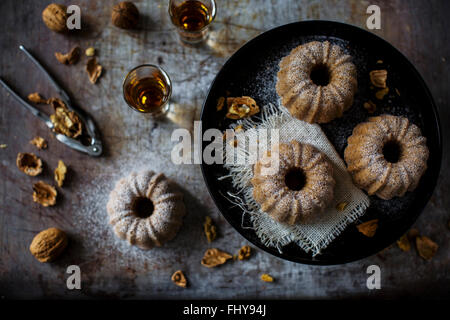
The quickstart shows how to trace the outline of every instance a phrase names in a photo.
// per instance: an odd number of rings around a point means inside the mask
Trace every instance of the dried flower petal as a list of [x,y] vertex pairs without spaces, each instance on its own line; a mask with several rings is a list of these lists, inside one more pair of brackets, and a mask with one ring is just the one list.
[[80,48],[77,46],[76,46],[72,48],[68,53],[64,54],[60,52],[55,52],[55,56],[58,61],[63,64],[69,65],[74,64],[79,61],[80,55]]
[[55,205],[56,201],[57,193],[56,189],[52,186],[42,181],[39,181],[33,185],[33,201],[39,203],[45,207],[51,206]]
[[247,245],[245,245],[239,250],[238,255],[238,259],[240,260],[244,260],[249,258],[251,254],[251,247]]
[[268,274],[262,274],[260,278],[262,281],[267,282],[274,282],[274,278]]
[[406,252],[410,250],[411,247],[409,239],[407,234],[404,234],[398,241],[397,239],[397,244],[398,246],[401,250]]
[[214,267],[224,264],[227,260],[231,259],[232,257],[231,255],[218,249],[214,248],[210,249],[208,249],[205,253],[203,259],[202,257],[201,263],[203,266],[211,268]]
[[234,128],[235,132],[238,133],[243,131],[243,126],[244,125],[240,124]]
[[226,115],[227,118],[236,120],[237,119],[241,119],[245,117],[249,117],[252,116],[260,111],[259,107],[254,99],[250,97],[246,96],[240,97],[231,97],[227,98],[228,112]]
[[221,111],[223,108],[225,102],[225,98],[224,97],[220,97],[217,102],[216,110],[219,111]]
[[381,100],[385,97],[384,96],[388,94],[389,90],[389,88],[387,87],[385,88],[380,90],[375,93],[376,98],[380,100]]
[[36,146],[39,150],[44,149],[46,149],[48,145],[47,146],[47,141],[43,138],[39,136],[35,136],[30,142],[32,144]]
[[82,123],[77,114],[73,111],[69,111],[63,101],[57,98],[49,98],[49,104],[52,105],[55,110],[54,114],[50,115],[50,119],[54,125],[54,131],[65,135],[69,137],[76,138],[81,135],[82,131]]
[[43,170],[42,165],[42,160],[32,153],[18,153],[16,161],[16,164],[19,169],[26,174],[30,176],[35,176],[39,175],[42,171]]
[[181,270],[178,270],[172,275],[171,280],[178,286],[185,288],[187,287],[187,280],[185,276]]
[[370,80],[372,84],[376,87],[381,88],[386,88],[387,72],[387,70],[374,70],[370,72]]
[[99,63],[98,65],[97,61],[95,57],[90,59],[89,59],[86,66],[86,70],[89,76],[89,79],[91,83],[95,84],[102,73],[102,67]]
[[438,246],[437,244],[427,237],[425,236],[418,236],[416,239],[416,247],[420,256],[424,259],[426,260],[430,260],[435,254],[437,252]]
[[377,107],[375,103],[369,100],[369,101],[364,103],[363,106],[368,112],[369,113],[374,113],[376,111],[376,107]]
[[341,212],[344,211],[348,204],[348,202],[341,202],[336,205],[336,209]]
[[28,98],[28,100],[34,103],[39,104],[46,104],[47,102],[47,100],[42,97],[38,92],[34,92],[36,93],[30,93],[27,98]]
[[401,95],[398,89],[396,88],[395,87],[395,91],[399,97],[400,95],[401,97]]
[[206,236],[208,242],[210,243],[216,239],[217,233],[216,227],[213,223],[212,219],[208,216],[206,216],[204,226],[204,232]]
[[378,219],[374,219],[363,223],[357,226],[358,231],[368,237],[373,237],[375,234],[378,227]]
[[63,186],[64,179],[67,172],[67,168],[62,160],[59,160],[58,162],[58,166],[55,170],[55,174],[54,178],[57,183],[58,186],[61,187]]

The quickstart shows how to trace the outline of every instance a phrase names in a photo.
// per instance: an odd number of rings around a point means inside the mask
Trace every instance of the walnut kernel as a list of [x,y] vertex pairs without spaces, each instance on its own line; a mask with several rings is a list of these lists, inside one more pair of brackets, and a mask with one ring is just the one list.
[[44,149],[46,149],[48,145],[46,140],[43,138],[39,136],[35,136],[30,142],[30,144],[32,144],[36,146],[39,150]]
[[46,207],[55,205],[57,196],[57,192],[55,188],[52,186],[42,181],[39,181],[33,185],[33,201],[38,203]]
[[240,260],[244,260],[249,258],[251,254],[251,247],[247,245],[245,245],[239,250],[238,255],[238,259]]
[[95,57],[90,59],[89,59],[86,66],[86,70],[89,76],[89,79],[91,83],[95,84],[102,73],[102,67],[99,63],[98,65],[97,61]]
[[67,168],[63,161],[61,160],[58,161],[58,166],[55,170],[54,175],[55,173],[54,178],[57,183],[58,186],[61,187],[63,186],[63,183],[65,179],[65,176],[67,172]]
[[374,219],[363,223],[357,226],[358,231],[368,237],[373,237],[375,234],[378,227],[378,219]]
[[201,261],[201,264],[206,267],[210,268],[218,266],[223,264],[228,260],[232,258],[233,257],[229,254],[218,249],[214,248],[210,249],[209,249],[205,252],[204,256]]

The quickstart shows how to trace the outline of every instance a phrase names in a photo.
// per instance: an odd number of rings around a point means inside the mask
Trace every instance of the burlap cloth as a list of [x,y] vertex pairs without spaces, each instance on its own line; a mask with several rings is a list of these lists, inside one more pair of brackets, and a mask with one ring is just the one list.
[[[297,225],[291,226],[279,223],[274,220],[266,213],[260,210],[259,204],[254,201],[252,194],[253,188],[250,182],[253,175],[253,164],[245,161],[237,161],[233,163],[223,164],[228,169],[230,174],[219,179],[232,179],[232,183],[237,192],[227,192],[227,198],[243,210],[242,220],[244,225],[244,217],[248,214],[254,230],[264,245],[278,248],[282,253],[282,247],[293,242],[307,252],[311,252],[313,256],[318,255],[325,248],[351,223],[364,214],[365,210],[369,205],[369,199],[366,194],[352,184],[352,180],[346,169],[344,162],[340,157],[318,124],[310,124],[292,117],[284,107],[270,105],[263,108],[260,117],[262,121],[256,123],[250,119],[245,119],[238,122],[245,129],[237,135],[245,135],[249,141],[256,141],[261,154],[268,148],[271,135],[265,137],[258,134],[258,129],[278,129],[279,141],[287,143],[294,139],[300,142],[311,144],[327,155],[334,168],[334,178],[336,183],[333,203],[322,213],[307,221]],[[249,151],[244,142],[236,147],[235,158],[248,156]],[[348,203],[344,210],[340,211],[336,209],[336,205],[343,202]],[[258,140],[252,140],[252,136],[258,135]]]

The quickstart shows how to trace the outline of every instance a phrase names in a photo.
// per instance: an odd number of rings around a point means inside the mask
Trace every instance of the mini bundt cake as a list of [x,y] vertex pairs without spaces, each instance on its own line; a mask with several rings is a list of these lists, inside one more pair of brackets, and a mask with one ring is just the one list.
[[301,221],[302,219],[321,211],[329,205],[333,198],[335,182],[333,175],[333,168],[326,155],[319,151],[314,147],[308,144],[302,144],[294,140],[287,144],[278,144],[264,154],[262,158],[255,164],[251,182],[254,188],[253,193],[254,200],[261,205],[261,210],[267,213],[276,221],[292,225]]
[[352,57],[348,55],[337,45],[331,44],[327,41],[323,42],[313,41],[294,48],[289,55],[283,58],[280,63],[280,69],[277,75],[276,90],[281,99],[282,103],[294,117],[312,123],[327,123],[338,117],[342,116],[344,111],[348,109],[353,104],[353,100],[357,87],[357,74],[355,65],[351,62]]
[[128,240],[129,244],[136,245],[143,249],[150,249],[155,246],[160,246],[175,237],[182,223],[182,219],[185,214],[185,207],[182,199],[183,197],[181,193],[173,192],[167,178],[162,174],[157,174],[151,171],[145,171],[138,173],[134,172],[118,181],[113,191],[111,192],[107,206],[110,222],[113,227],[116,234],[119,238]]
[[421,177],[427,168],[427,161],[429,153],[426,143],[426,138],[421,135],[420,129],[406,118],[392,115],[383,115],[369,118],[367,122],[358,124],[354,129],[352,134],[348,139],[348,145],[345,150],[344,156],[355,185],[367,191],[369,195],[375,194],[382,199],[388,200],[396,196],[401,197],[408,191],[414,190],[417,186]]

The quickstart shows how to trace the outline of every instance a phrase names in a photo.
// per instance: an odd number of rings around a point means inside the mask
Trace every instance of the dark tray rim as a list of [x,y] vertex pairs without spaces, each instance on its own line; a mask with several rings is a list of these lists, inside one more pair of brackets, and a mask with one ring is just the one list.
[[[437,184],[442,162],[442,133],[438,111],[432,95],[422,76],[408,58],[394,46],[379,36],[364,29],[358,26],[346,23],[329,20],[309,20],[305,21],[299,21],[282,25],[268,30],[249,40],[230,56],[213,79],[203,102],[200,116],[200,120],[203,121],[206,104],[212,90],[221,71],[229,65],[237,53],[249,46],[253,41],[257,41],[269,36],[271,33],[279,31],[280,29],[313,24],[333,25],[337,28],[341,27],[353,29],[357,32],[367,33],[381,41],[402,57],[416,75],[425,91],[430,102],[438,140],[435,142],[438,144],[439,154],[435,155],[436,163],[433,164],[432,179],[433,183],[424,196],[427,200],[422,203],[420,207],[415,210],[415,214],[411,218],[411,225],[405,226],[402,233],[407,232],[411,226],[418,218],[425,208],[435,189]],[[201,167],[202,175],[209,193],[219,211],[229,224],[243,237],[248,241],[259,248],[268,253],[282,259],[297,263],[311,265],[336,265],[348,263],[364,259],[376,254],[378,252],[372,252],[366,255],[365,254],[355,255],[350,258],[344,258],[331,261],[297,258],[280,253],[274,248],[268,247],[259,242],[255,242],[240,229],[234,227],[233,223],[229,219],[227,215],[223,214],[221,206],[218,205],[219,202],[212,190],[205,172],[206,165],[202,160]],[[387,242],[389,242],[382,250],[398,239],[392,235]],[[203,135],[203,129],[199,131],[200,137],[200,142]],[[203,151],[203,144],[201,149]]]

